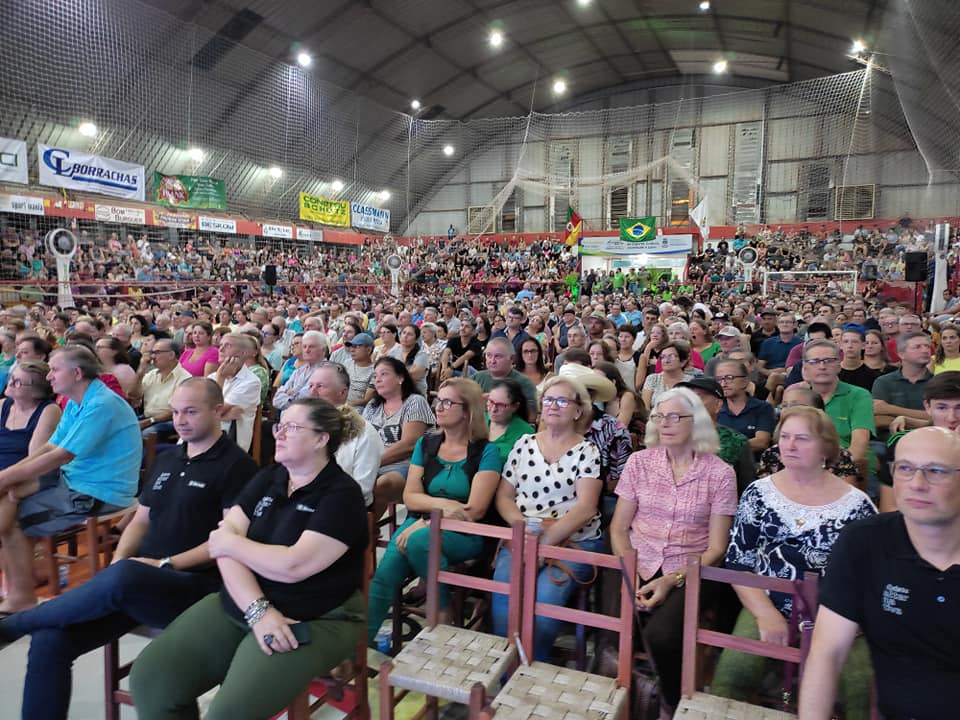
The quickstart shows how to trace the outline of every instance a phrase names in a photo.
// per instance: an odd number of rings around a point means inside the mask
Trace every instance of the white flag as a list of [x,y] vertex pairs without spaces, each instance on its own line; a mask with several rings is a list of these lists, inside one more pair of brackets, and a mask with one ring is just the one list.
[[709,232],[710,230],[708,218],[708,198],[706,195],[698,205],[689,212],[689,215],[699,229],[702,237],[702,240],[705,244],[709,239]]

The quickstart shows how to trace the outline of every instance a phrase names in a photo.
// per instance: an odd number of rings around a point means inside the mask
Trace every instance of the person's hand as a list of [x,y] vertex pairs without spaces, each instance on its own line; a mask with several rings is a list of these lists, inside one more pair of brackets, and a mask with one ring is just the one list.
[[446,518],[467,521],[471,518],[467,515],[468,505],[452,500],[446,500],[441,506],[442,516]]
[[420,519],[412,523],[395,537],[395,544],[397,548],[402,554],[406,554],[407,541],[412,533],[427,526],[427,523]]
[[907,429],[906,424],[906,416],[897,416],[889,423],[889,431],[891,435],[894,434],[905,431]]
[[659,606],[664,602],[671,591],[676,585],[676,580],[673,575],[657,578],[641,586],[637,591],[637,598],[640,604],[650,611]]
[[235,377],[242,367],[243,363],[242,359],[238,357],[228,357],[219,364],[218,373],[221,377],[228,379]]
[[[262,651],[268,656],[274,653],[283,653],[297,649],[298,643],[289,626],[299,621],[297,621],[286,617],[275,608],[271,607],[265,612],[263,616],[251,629]],[[266,640],[272,640],[268,644]]]
[[217,529],[210,533],[208,539],[208,551],[211,558],[216,559],[227,556],[230,549],[238,536],[237,532],[232,526],[222,520]]
[[759,630],[760,640],[769,643],[777,645],[786,646],[789,640],[789,628],[787,622],[779,612],[775,610],[771,611],[762,615],[757,617],[757,621]]

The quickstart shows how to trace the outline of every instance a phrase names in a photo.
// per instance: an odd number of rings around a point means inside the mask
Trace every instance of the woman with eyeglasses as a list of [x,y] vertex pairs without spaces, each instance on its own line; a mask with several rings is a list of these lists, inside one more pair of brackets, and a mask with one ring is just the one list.
[[[578,379],[558,375],[545,383],[541,401],[540,427],[536,434],[522,436],[516,442],[505,463],[496,498],[496,507],[506,524],[524,519],[530,527],[532,519],[542,530],[540,542],[549,545],[567,545],[594,552],[603,552],[605,544],[601,534],[598,505],[602,489],[599,450],[583,437],[593,418],[590,394]],[[588,582],[592,575],[592,566],[573,563],[549,563],[540,568],[537,580],[537,598],[539,602],[562,605],[566,603],[578,583]],[[537,617],[534,648],[526,650],[537,660],[547,661],[560,628],[559,620]],[[494,630],[499,635],[506,635],[508,600],[506,596],[494,593],[491,607]],[[495,565],[494,578],[501,581],[509,580],[511,549],[503,546],[498,554]]]
[[[370,587],[367,633],[371,645],[386,616],[396,592],[412,574],[426,579],[429,548],[429,514],[436,509],[442,511],[445,517],[474,521],[483,520],[497,489],[502,464],[496,446],[488,441],[482,390],[473,380],[454,378],[444,382],[439,388],[435,405],[437,433],[420,437],[414,448],[402,497],[409,515],[391,539],[379,564]],[[483,538],[444,531],[442,547],[441,569],[479,556],[483,549]],[[440,608],[442,623],[448,620],[449,594],[445,589],[441,591]]]
[[546,366],[544,351],[539,341],[534,338],[528,338],[521,343],[516,361],[516,369],[528,378],[538,390],[546,380],[553,376]]
[[649,375],[644,382],[641,393],[641,397],[646,408],[652,408],[657,402],[660,395],[672,388],[678,383],[694,377],[694,373],[686,370],[690,356],[689,344],[683,341],[676,341],[667,343],[660,351],[658,361],[662,368],[659,372]]
[[399,340],[398,331],[396,325],[392,323],[383,323],[377,327],[376,332],[381,344],[375,347],[372,358],[375,363],[382,357],[395,356],[390,354],[397,345]]
[[[840,443],[833,420],[819,408],[792,405],[783,412],[774,437],[780,449],[783,469],[753,482],[741,496],[726,554],[725,567],[778,578],[800,579],[807,572],[823,574],[833,545],[844,527],[857,520],[876,514],[876,509],[866,495],[830,471],[839,457]],[[733,634],[780,645],[789,644],[788,620],[792,611],[792,596],[739,586],[734,587],[743,605]],[[726,650],[722,653],[711,687],[714,694],[741,699],[749,699],[764,676],[767,659]],[[844,675],[845,718],[869,718],[871,676],[866,644],[860,640],[848,661]]]
[[426,399],[416,391],[416,387],[404,363],[394,357],[384,357],[375,363],[373,375],[374,397],[364,408],[362,416],[377,429],[385,448],[374,492],[373,512],[378,520],[389,504],[400,501],[406,480],[412,454],[417,442],[435,422],[435,418]]
[[[10,375],[0,411],[0,470],[12,466],[46,444],[61,418],[61,410],[53,401],[53,392],[47,377],[50,368],[42,361],[27,360],[19,362]],[[0,565],[6,585],[6,596],[0,604],[0,612],[10,613],[29,608],[36,604],[32,564],[22,566],[14,560],[23,554],[15,552],[8,555],[5,547],[0,546]],[[27,540],[17,528],[16,519],[17,505],[4,494],[0,501],[0,534],[7,538],[10,531],[17,536],[13,541],[7,540],[12,550],[14,542],[26,544]],[[58,582],[56,576],[48,582]]]
[[489,429],[488,439],[498,448],[502,464],[506,460],[517,441],[521,436],[533,434],[536,430],[525,420],[529,415],[529,407],[521,386],[510,378],[494,381],[486,401]]
[[218,528],[209,535],[208,549],[223,579],[223,589],[190,607],[140,654],[129,677],[138,716],[145,720],[196,715],[196,697],[220,684],[206,718],[268,718],[281,711],[313,678],[327,673],[351,654],[364,629],[365,603],[361,592],[368,535],[365,505],[359,485],[337,466],[334,455],[347,431],[349,408],[338,409],[324,400],[308,398],[291,401],[274,428],[276,439],[275,464],[260,471],[247,485]]
[[[639,607],[650,614],[642,635],[660,678],[661,716],[670,717],[680,698],[681,643],[683,627],[685,569],[690,555],[699,555],[702,565],[717,565],[723,557],[737,503],[735,470],[716,455],[720,443],[713,421],[697,394],[686,388],[673,388],[660,395],[646,426],[645,449],[631,454],[615,490],[618,498],[610,528],[612,552],[620,557],[635,551],[637,558],[636,596]],[[601,657],[605,666],[612,664]]]

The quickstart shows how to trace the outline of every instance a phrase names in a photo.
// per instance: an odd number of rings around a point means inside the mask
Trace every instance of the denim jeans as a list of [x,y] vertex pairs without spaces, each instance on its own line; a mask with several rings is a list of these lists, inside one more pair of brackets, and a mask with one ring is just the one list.
[[215,573],[189,573],[166,568],[160,569],[132,560],[122,560],[99,573],[83,584],[49,601],[0,621],[0,635],[12,639],[28,634],[32,634],[21,713],[24,720],[66,720],[69,708],[71,691],[71,667],[76,658],[119,637],[140,624],[162,629],[188,607],[217,588],[218,579]]
[[[549,566],[545,566],[540,569],[537,579],[536,600],[540,602],[564,606],[577,587],[572,578],[565,571]],[[561,621],[537,616],[534,635],[534,660],[548,661],[553,644],[560,630]],[[508,598],[501,594],[493,594],[491,608],[494,631],[497,635],[506,636],[508,628]],[[509,581],[511,556],[511,551],[502,547],[496,559],[494,574],[494,579],[498,581]],[[594,574],[594,565],[580,563],[566,563],[572,574],[581,582],[587,582]],[[577,549],[601,553],[607,551],[603,537],[572,543]]]

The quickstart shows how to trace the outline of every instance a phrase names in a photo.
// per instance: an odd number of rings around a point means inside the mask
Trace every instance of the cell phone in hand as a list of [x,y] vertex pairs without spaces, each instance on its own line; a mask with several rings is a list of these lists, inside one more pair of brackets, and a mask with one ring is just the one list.
[[289,626],[299,646],[307,645],[311,642],[312,636],[310,624],[303,622],[299,622]]

